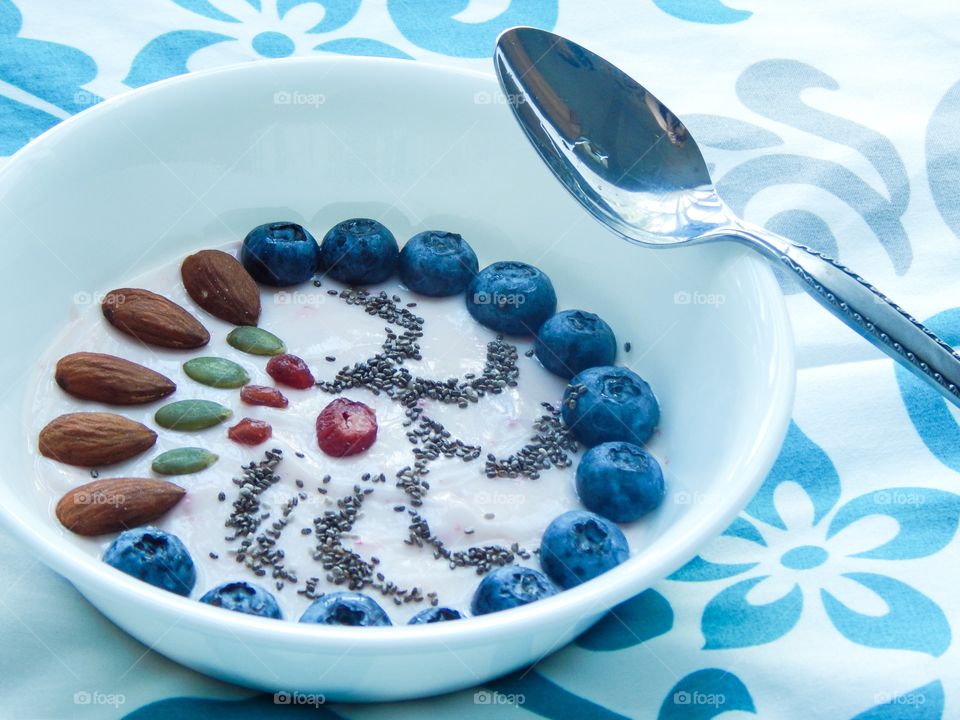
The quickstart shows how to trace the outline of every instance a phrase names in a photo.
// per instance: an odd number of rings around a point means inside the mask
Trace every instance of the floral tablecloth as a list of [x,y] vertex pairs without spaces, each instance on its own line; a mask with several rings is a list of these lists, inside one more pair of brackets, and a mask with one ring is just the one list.
[[[627,603],[567,648],[521,673],[442,698],[384,706],[302,705],[223,684],[177,666],[123,634],[8,536],[0,536],[0,716],[14,718],[116,717],[338,717],[363,719],[439,717],[656,718],[960,718],[960,645],[952,636],[960,621],[960,552],[955,538],[960,512],[960,415],[784,281],[797,340],[799,375],[794,419],[780,458],[759,493],[730,528],[678,573]],[[735,0],[736,9],[715,0],[143,0],[0,0],[0,157],[12,154],[29,139],[104,98],[173,75],[228,63],[321,53],[373,55],[491,70],[490,51],[498,31],[517,23],[554,29],[602,52],[654,89],[690,126],[706,152],[725,200],[745,217],[838,257],[876,283],[954,344],[960,344],[960,13],[955,0],[902,3],[872,0]]]

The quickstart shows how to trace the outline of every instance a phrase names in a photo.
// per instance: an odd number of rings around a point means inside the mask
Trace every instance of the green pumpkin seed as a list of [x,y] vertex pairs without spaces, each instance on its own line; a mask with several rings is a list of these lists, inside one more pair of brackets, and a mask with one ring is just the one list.
[[177,430],[199,430],[214,426],[232,416],[232,410],[214,402],[205,400],[184,400],[168,404],[160,408],[155,415],[155,420],[161,427]]
[[282,340],[271,333],[256,326],[242,326],[236,328],[228,334],[227,341],[231,346],[241,351],[256,355],[276,355],[284,353],[286,348]]
[[152,467],[153,471],[162,475],[179,475],[195,473],[203,470],[214,464],[218,459],[217,455],[203,448],[188,447],[175,449],[162,453],[153,460]]
[[250,383],[250,377],[243,367],[227,359],[215,357],[198,357],[184,363],[183,368],[188,377],[200,383],[217,388],[237,388]]

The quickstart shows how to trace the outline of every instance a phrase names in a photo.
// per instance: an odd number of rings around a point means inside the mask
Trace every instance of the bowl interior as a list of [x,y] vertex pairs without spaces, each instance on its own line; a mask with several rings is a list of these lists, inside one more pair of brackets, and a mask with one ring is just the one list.
[[[27,148],[0,173],[0,246],[8,272],[0,288],[8,351],[0,355],[6,430],[0,436],[6,466],[0,476],[6,519],[54,567],[81,584],[101,583],[168,603],[181,602],[123,577],[57,539],[48,505],[36,500],[27,453],[36,441],[11,420],[23,416],[24,385],[36,359],[75,310],[76,293],[97,294],[124,283],[142,270],[232,238],[239,239],[255,224],[285,218],[302,223],[319,237],[337,220],[358,215],[379,218],[402,240],[423,229],[454,229],[470,240],[484,265],[503,258],[536,263],[552,277],[563,308],[579,307],[599,312],[633,348],[619,358],[650,381],[663,406],[660,442],[670,491],[664,505],[647,522],[647,543],[640,554],[581,593],[615,602],[641,590],[684,562],[746,504],[772,462],[785,430],[793,389],[792,345],[781,295],[765,263],[728,244],[652,251],[622,242],[585,213],[542,165],[499,98],[492,77],[402,62],[355,59],[309,60],[245,65],[161,84],[92,108]],[[238,615],[217,620],[239,626],[252,620]]]

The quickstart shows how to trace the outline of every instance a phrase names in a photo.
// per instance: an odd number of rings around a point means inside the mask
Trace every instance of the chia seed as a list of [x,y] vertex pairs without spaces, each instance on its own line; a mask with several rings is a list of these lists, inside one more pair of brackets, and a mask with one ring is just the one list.
[[501,337],[488,344],[485,369],[480,378],[451,378],[441,381],[414,376],[403,364],[407,360],[422,360],[419,341],[423,334],[424,319],[413,314],[408,307],[400,307],[397,296],[390,297],[384,291],[374,294],[362,289],[344,289],[337,294],[348,304],[360,307],[369,315],[378,317],[399,328],[399,333],[389,326],[385,328],[386,337],[382,345],[382,351],[363,362],[342,368],[333,380],[316,383],[322,390],[331,394],[339,394],[348,389],[361,388],[377,394],[383,393],[407,408],[414,408],[422,398],[465,407],[476,402],[487,393],[498,394],[506,387],[515,387],[518,375],[516,347],[505,342]]
[[[563,468],[570,467],[573,462],[570,455],[577,451],[578,445],[562,422],[559,410],[548,403],[541,403],[547,413],[539,417],[534,423],[534,432],[529,443],[515,453],[506,458],[500,459],[489,453],[486,458],[485,473],[488,478],[506,477],[510,478],[523,477],[530,479],[538,479],[541,471],[554,467]],[[575,388],[570,395],[570,401],[575,402],[578,394]]]
[[320,580],[320,577],[310,577],[305,583],[305,587],[297,591],[297,593],[303,595],[309,599],[314,600],[326,594],[322,592],[317,593],[316,588]]
[[248,465],[242,466],[242,478],[233,478],[233,483],[239,487],[238,498],[232,503],[233,509],[225,523],[226,527],[232,528],[234,532],[229,541],[240,540],[240,549],[230,551],[235,555],[235,561],[250,569],[257,577],[264,577],[269,567],[272,578],[278,581],[286,580],[295,585],[297,581],[296,575],[285,567],[283,550],[276,547],[277,542],[289,521],[289,517],[300,501],[297,495],[288,499],[281,508],[281,518],[274,520],[266,531],[259,532],[262,525],[272,515],[268,512],[261,512],[260,495],[281,480],[274,471],[282,459],[282,450],[274,449],[265,453],[263,460],[258,463],[251,461]]
[[[446,562],[451,570],[470,567],[479,575],[520,559],[530,559],[531,553],[515,542],[509,546],[487,545],[452,551],[431,531],[427,519],[418,511],[430,489],[430,463],[441,458],[475,461],[483,454],[481,446],[465,443],[424,413],[423,400],[466,408],[488,395],[496,395],[519,385],[518,350],[500,335],[487,344],[483,371],[439,380],[415,376],[404,363],[422,359],[420,344],[425,320],[412,312],[416,302],[402,304],[400,296],[351,288],[326,292],[388,324],[380,351],[365,361],[341,368],[331,380],[319,380],[316,384],[322,392],[338,395],[349,389],[365,389],[377,395],[383,394],[404,408],[406,433],[414,461],[395,473],[395,483],[408,497],[407,503],[394,505],[392,510],[409,514],[406,545],[429,550],[435,560]],[[378,483],[386,483],[384,472],[364,472],[350,494],[337,499],[323,498],[328,508],[312,519],[312,527],[300,527],[301,536],[313,536],[312,558],[320,564],[324,572],[308,579],[298,593],[312,600],[325,594],[317,590],[321,579],[354,592],[370,587],[391,598],[396,605],[427,600],[435,607],[439,601],[436,592],[423,593],[420,587],[403,588],[387,578],[377,557],[366,559],[345,543],[359,539],[352,527],[363,517],[362,504]],[[226,539],[239,545],[229,552],[258,578],[270,573],[277,589],[297,582],[296,574],[284,566],[284,552],[277,545],[300,500],[308,497],[301,491],[281,506],[280,517],[266,525],[270,512],[261,512],[260,495],[281,480],[275,471],[282,453],[274,449],[259,463],[251,462],[242,468],[242,477],[232,479],[238,493],[226,525],[234,534]],[[491,453],[486,454],[486,477],[525,477],[535,480],[546,467],[570,467],[577,445],[561,423],[558,409],[544,402],[546,413],[535,421],[530,442],[515,454],[501,460]],[[317,488],[319,495],[326,495],[331,476],[325,474]],[[475,528],[464,528],[464,535],[474,535]],[[494,513],[485,513],[485,519],[494,519]],[[534,357],[533,347],[523,354]],[[302,489],[305,483],[295,480],[297,488]],[[567,396],[575,403],[577,392]],[[326,361],[337,362],[331,354]]]

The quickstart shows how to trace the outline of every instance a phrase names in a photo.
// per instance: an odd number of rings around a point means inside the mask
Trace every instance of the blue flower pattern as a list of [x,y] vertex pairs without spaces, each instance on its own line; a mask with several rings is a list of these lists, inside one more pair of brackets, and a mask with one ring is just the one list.
[[752,12],[732,8],[718,0],[653,0],[656,6],[665,12],[679,19],[691,22],[717,25],[739,23],[751,17]]
[[[135,56],[125,83],[133,88],[186,71],[190,58],[203,49],[221,43],[246,43],[253,57],[272,58],[288,57],[298,51],[315,51],[409,59],[409,54],[379,39],[352,37],[323,40],[322,35],[344,28],[354,17],[360,8],[360,0],[276,0],[274,17],[269,15],[259,0],[246,0],[249,6],[232,15],[219,8],[214,0],[170,0],[191,13],[208,27],[169,32],[155,38]],[[513,0],[503,13],[482,23],[465,23],[454,17],[468,5],[460,0],[435,0],[430,3],[415,3],[404,0],[391,0],[388,4],[389,12],[398,29],[413,44],[430,51],[463,57],[482,57],[488,55],[497,35],[510,26],[522,24],[552,27],[557,19],[557,0]],[[322,12],[322,21],[303,24],[294,18],[306,18],[311,7]],[[255,30],[242,32],[248,25]]]
[[[400,51],[372,40],[335,40],[333,47],[318,41],[318,36],[341,28],[355,16],[360,6],[360,0],[278,0],[270,10],[275,14],[269,17],[260,0],[246,0],[247,6],[237,8],[243,12],[227,13],[211,0],[170,0],[191,13],[209,29],[185,29],[165,33],[150,41],[135,57],[124,83],[132,87],[138,87],[151,82],[187,72],[187,64],[192,56],[205,48],[222,43],[246,43],[252,57],[279,58],[291,56],[299,49],[328,50],[356,54],[356,49],[366,47],[367,54],[408,57]],[[315,10],[323,14],[320,22],[312,22],[316,15],[305,11]]]
[[[725,582],[739,578],[719,591],[704,607],[701,623],[705,650],[751,647],[776,641],[799,625],[805,604],[820,601],[835,628],[850,641],[869,647],[908,650],[941,656],[951,644],[951,628],[943,611],[923,593],[885,573],[887,563],[932,556],[954,539],[960,519],[960,496],[932,488],[890,488],[857,496],[837,508],[841,481],[830,459],[793,423],[778,462],[745,513],[724,534],[733,541],[726,561],[707,560],[699,556],[671,576],[672,580],[683,582]],[[778,509],[779,490],[790,482],[809,504],[809,520],[786,523]],[[855,589],[852,583],[868,590],[884,608],[880,614],[862,612],[845,603],[845,594]],[[894,536],[878,543],[875,526],[867,522],[878,515],[895,522],[897,530]],[[794,498],[794,505],[805,503],[803,498]]]
[[[0,93],[0,156],[11,154],[22,145],[68,116],[101,99],[81,87],[96,77],[97,69],[95,62],[84,53],[69,46],[21,37],[22,17],[17,7],[9,0],[0,0],[0,82],[8,83],[24,93],[20,100]],[[46,67],[50,72],[37,72]]]
[[[773,716],[775,698],[752,693],[742,677],[709,661],[720,650],[750,651],[800,631],[817,604],[835,633],[869,652],[903,652],[942,658],[954,639],[951,623],[941,607],[922,590],[896,577],[903,562],[935,556],[954,540],[960,519],[960,496],[934,487],[889,487],[849,496],[830,457],[793,423],[780,456],[759,492],[717,542],[661,584],[614,608],[567,651],[595,656],[637,653],[671,639],[677,617],[669,599],[685,582],[711,587],[711,597],[700,609],[703,663],[662,688],[658,719],[711,718],[729,712]],[[801,95],[812,88],[834,92],[840,84],[817,68],[795,60],[768,59],[746,68],[735,87],[743,106],[761,117],[854,149],[866,159],[884,187],[882,194],[842,164],[785,152],[785,139],[771,130],[736,118],[711,115],[684,116],[703,147],[746,155],[718,179],[719,190],[737,213],[764,188],[805,183],[825,190],[861,216],[897,275],[908,272],[914,257],[902,218],[912,194],[904,164],[890,140],[876,131],[807,105]],[[411,59],[393,40],[349,32],[361,8],[361,0],[166,0],[179,11],[182,25],[149,40],[130,60],[124,83],[132,88],[189,71],[195,56],[217,46],[231,46],[252,59],[321,52]],[[0,0],[0,156],[8,155],[57,122],[101,99],[86,88],[97,80],[97,62],[77,48],[24,36],[21,10],[10,0]],[[486,57],[498,32],[516,23],[552,28],[559,18],[559,0],[512,0],[494,17],[475,23],[459,19],[469,0],[386,0],[386,11],[403,40],[421,51],[463,58]],[[947,226],[960,240],[960,86],[957,81],[937,104],[926,129],[927,172],[934,205]],[[912,426],[934,458],[951,472],[960,472],[960,425],[945,401],[897,366],[896,382]],[[624,715],[562,686],[546,669],[534,668],[489,683],[493,691],[524,694],[528,710],[548,718],[620,718]],[[887,695],[855,716],[857,720],[943,717],[946,693],[939,677],[923,686]],[[762,7],[746,0],[731,7],[719,0],[647,0],[654,11],[668,14],[674,22],[721,26],[746,22]],[[278,714],[268,699],[261,696],[238,702],[175,697],[136,709],[129,717],[202,716],[209,712],[249,712],[265,718]],[[796,208],[769,218],[767,227],[836,255],[838,246],[828,221],[813,208]],[[930,326],[954,345],[960,345],[960,308],[950,308],[927,319]],[[738,672],[753,684],[747,665],[741,662]],[[316,716],[341,717],[333,707]]]

